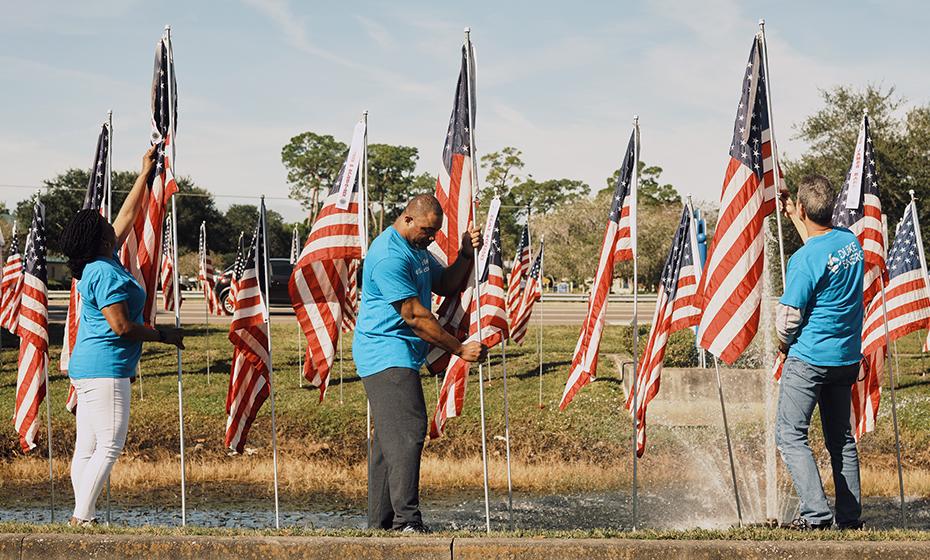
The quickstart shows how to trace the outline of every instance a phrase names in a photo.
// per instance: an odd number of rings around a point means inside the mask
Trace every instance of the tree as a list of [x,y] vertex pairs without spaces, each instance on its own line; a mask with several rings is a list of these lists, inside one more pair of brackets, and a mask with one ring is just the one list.
[[484,181],[485,186],[491,190],[486,196],[488,201],[495,194],[502,197],[506,196],[514,186],[520,184],[523,180],[519,173],[525,165],[521,157],[523,153],[517,148],[508,146],[497,152],[488,153],[481,157],[481,168],[486,170]]
[[378,202],[378,231],[383,231],[386,215],[388,220],[392,220],[391,216],[396,217],[409,198],[415,175],[416,164],[419,156],[417,148],[406,146],[398,146],[386,144],[372,144],[368,146],[369,178],[369,190],[370,202]]
[[290,184],[290,197],[300,202],[303,208],[315,213],[321,200],[321,194],[327,191],[336,180],[349,147],[330,135],[323,135],[308,131],[293,137],[282,149],[281,158],[287,172],[287,179]]
[[[584,181],[568,179],[551,179],[539,182],[531,177],[512,188],[510,195],[510,200],[512,204],[521,208],[530,207],[532,214],[542,214],[564,204],[580,200],[590,192],[590,187]],[[526,212],[521,211],[520,215]]]
[[[863,111],[868,111],[883,212],[888,215],[890,235],[894,234],[894,227],[910,200],[908,190],[913,189],[917,198],[918,213],[922,217],[930,217],[930,144],[930,104],[908,107],[906,100],[896,95],[893,87],[884,89],[879,86],[869,85],[859,91],[845,85],[822,91],[823,107],[805,119],[797,128],[797,137],[809,144],[810,148],[797,159],[782,158],[789,189],[794,191],[803,176],[814,173],[825,175],[838,191],[844,182],[852,160]],[[800,245],[800,241],[794,235],[793,229],[789,225],[786,229],[786,252]],[[930,234],[930,219],[924,219],[920,227],[925,239]]]
[[[639,180],[638,201],[641,205],[655,205],[676,204],[681,201],[681,197],[675,187],[667,183],[660,183],[660,176],[663,170],[660,166],[646,166],[644,162],[640,161],[637,163]],[[619,167],[607,180],[607,186],[603,190],[613,193],[621,175]]]
[[[227,210],[225,216],[231,231],[230,240],[234,254],[240,231],[245,233],[244,241],[247,245],[251,240],[256,227],[260,211],[256,205],[246,204],[233,204]],[[293,225],[286,224],[281,215],[273,210],[266,209],[266,225],[268,237],[268,249],[270,258],[284,258],[289,257],[290,253]]]
[[224,215],[217,209],[213,195],[205,189],[191,185],[190,178],[180,178],[179,185],[178,199],[176,203],[178,225],[177,230],[179,251],[184,250],[197,252],[199,248],[199,231],[201,223],[205,221],[207,225],[209,250],[223,252],[235,250],[235,241],[232,230]]

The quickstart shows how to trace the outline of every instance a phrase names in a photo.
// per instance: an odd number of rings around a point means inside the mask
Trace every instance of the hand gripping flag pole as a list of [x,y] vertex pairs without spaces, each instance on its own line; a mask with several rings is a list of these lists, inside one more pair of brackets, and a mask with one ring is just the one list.
[[[474,109],[475,105],[474,93],[475,89],[474,72],[475,64],[473,48],[470,38],[470,28],[465,28],[465,37],[467,77],[468,81],[466,90],[468,100],[470,133],[469,138],[469,147],[472,168],[469,179],[471,183],[472,203],[472,214],[477,220],[477,162],[474,139],[475,113]],[[490,515],[486,428],[485,405],[483,377],[483,365],[479,359],[478,366],[479,392],[483,473],[485,512],[486,532],[490,534]],[[480,266],[475,265],[474,270],[475,289],[473,299],[475,303],[475,317],[478,327],[478,340],[480,344],[482,331],[481,312]]]
[[271,333],[269,287],[270,281],[269,258],[268,253],[265,196],[261,195],[261,213],[262,257],[265,276],[264,296],[265,302],[265,323],[267,331],[267,338],[269,385],[269,392],[271,411],[273,462],[273,472],[275,519],[275,528],[280,529],[279,491],[278,458],[274,382]]
[[637,193],[639,186],[640,136],[638,116],[634,116],[633,122],[634,132],[634,159],[632,169],[630,213],[631,245],[633,257],[633,314],[631,323],[632,327],[632,381],[631,385],[634,413],[632,417],[633,430],[632,437],[633,465],[632,488],[632,530],[636,530],[638,519],[638,434],[640,426],[638,420],[638,390],[637,386],[638,358],[638,267],[637,240]]

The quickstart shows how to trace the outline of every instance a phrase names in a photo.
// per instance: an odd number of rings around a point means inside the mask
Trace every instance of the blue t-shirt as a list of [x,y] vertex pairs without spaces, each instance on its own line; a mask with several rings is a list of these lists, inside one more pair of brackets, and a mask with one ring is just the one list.
[[128,309],[128,317],[133,322],[142,324],[145,292],[132,275],[114,258],[100,258],[87,264],[77,285],[82,305],[76,342],[70,358],[68,375],[74,379],[97,378],[124,378],[133,376],[140,357],[142,344],[119,336],[112,330],[100,309],[124,301]]
[[441,264],[426,250],[413,248],[392,225],[379,235],[371,244],[364,263],[360,310],[353,342],[353,356],[359,376],[366,377],[392,367],[399,367],[419,370],[425,360],[429,344],[417,336],[402,318],[393,304],[417,296],[422,305],[430,310],[432,288],[438,284],[443,271]]
[[861,360],[861,338],[863,318],[863,251],[855,235],[847,229],[835,228],[827,233],[811,238],[790,258],[787,268],[786,289],[779,303],[801,310],[802,322],[796,341],[791,345],[788,355],[817,366],[839,366],[857,363]]

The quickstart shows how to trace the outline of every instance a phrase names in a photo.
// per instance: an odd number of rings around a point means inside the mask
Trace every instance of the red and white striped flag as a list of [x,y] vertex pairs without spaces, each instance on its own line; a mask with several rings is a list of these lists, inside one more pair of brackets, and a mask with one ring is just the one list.
[[541,281],[540,277],[544,252],[544,243],[541,242],[534,262],[527,277],[527,283],[519,306],[516,314],[510,326],[510,340],[521,345],[526,334],[528,325],[532,315],[534,304],[541,299],[542,294],[541,289]]
[[[530,265],[530,258],[531,252],[529,234],[529,223],[524,226],[516,252],[508,279],[507,300],[508,315],[511,322],[516,315],[526,282],[525,277]],[[529,209],[527,209],[527,220],[529,220]]]
[[14,221],[9,252],[5,262],[0,280],[0,325],[12,333],[16,333],[23,287],[23,261],[19,249],[16,232],[16,222]]
[[672,246],[664,267],[655,311],[643,359],[639,364],[635,380],[637,400],[635,410],[632,390],[625,404],[636,420],[637,434],[637,455],[642,456],[645,450],[646,436],[645,428],[647,407],[659,391],[661,373],[669,336],[676,331],[697,325],[701,314],[697,299],[697,286],[699,274],[699,257],[696,252],[696,238],[693,220],[693,212],[687,204],[682,213],[680,224],[673,239]]
[[355,330],[358,313],[358,285],[359,261],[354,259],[349,262],[348,277],[348,284],[346,297],[344,301],[343,309],[342,332],[347,333]]
[[336,348],[346,309],[352,263],[363,256],[362,245],[367,236],[362,230],[363,216],[367,206],[359,178],[366,150],[367,134],[365,121],[356,124],[348,156],[337,181],[328,194],[318,214],[289,281],[289,292],[292,304],[307,340],[304,368],[304,377],[314,386],[320,388],[320,401],[324,399],[329,381],[329,375],[335,356]]
[[[160,271],[160,279],[162,291],[163,304],[166,311],[174,311],[174,306],[175,288],[174,281],[175,269],[172,232],[173,225],[170,214],[166,220],[164,231],[164,237],[162,245],[162,255]],[[179,291],[178,298],[179,304],[184,302]]]
[[[490,349],[508,336],[508,321],[504,283],[499,222],[496,218],[497,212],[492,201],[493,222],[486,231],[484,246],[488,248],[486,263],[483,267],[480,298],[481,342]],[[462,412],[470,364],[454,354],[450,359],[440,393],[430,431],[431,440],[442,436],[446,419],[459,416]],[[471,296],[469,340],[478,340],[478,316],[475,312],[474,298]],[[486,259],[478,259],[482,264]]]
[[631,215],[635,217],[636,180],[639,148],[638,143],[639,130],[636,124],[629,140],[613,196],[594,282],[589,296],[587,312],[574,353],[569,376],[559,407],[564,410],[578,391],[596,376],[600,343],[606,321],[607,301],[613,280],[615,262],[633,259],[635,242],[632,236]]
[[48,359],[48,316],[45,211],[44,206],[36,200],[34,207],[34,216],[25,247],[25,265],[23,273],[23,286],[17,331],[20,341],[14,417],[14,426],[18,433],[23,451],[28,452],[36,446],[35,439],[38,428],[39,407],[46,396]]
[[768,115],[765,68],[762,55],[761,36],[757,36],[753,42],[743,82],[721,197],[719,217],[698,291],[701,295],[703,312],[699,328],[700,346],[730,365],[738,358],[753,339],[758,329],[762,298],[762,276],[765,248],[763,227],[765,217],[775,210],[774,142]]
[[177,101],[173,56],[170,39],[167,34],[156,44],[154,73],[152,88],[152,144],[157,146],[155,167],[148,180],[142,203],[143,210],[137,218],[121,250],[121,260],[147,293],[142,317],[147,325],[154,324],[156,311],[155,298],[161,254],[162,228],[169,199],[178,189],[174,174]]
[[[434,257],[445,267],[451,266],[457,257],[463,236],[473,220],[472,204],[476,189],[477,177],[473,177],[474,153],[472,155],[475,100],[469,87],[474,77],[474,66],[468,63],[474,61],[471,43],[462,46],[461,66],[445,141],[435,194],[443,209],[444,217],[443,224],[429,248]],[[437,314],[439,324],[451,335],[462,341],[468,336],[472,291],[466,290],[454,296],[440,298]],[[432,347],[426,358],[427,369],[436,376],[447,369],[451,355],[438,347]]]
[[198,277],[207,305],[208,313],[215,315],[224,315],[225,313],[222,305],[215,291],[216,278],[215,273],[207,244],[206,229],[206,225],[203,221],[200,227],[199,244],[199,266]]
[[243,450],[252,424],[259,410],[270,393],[270,358],[268,346],[267,306],[264,297],[264,287],[261,283],[265,276],[264,225],[265,208],[262,200],[259,220],[251,245],[242,261],[242,274],[238,279],[232,320],[228,337],[233,345],[232,368],[226,402],[227,421],[224,445],[240,454]]

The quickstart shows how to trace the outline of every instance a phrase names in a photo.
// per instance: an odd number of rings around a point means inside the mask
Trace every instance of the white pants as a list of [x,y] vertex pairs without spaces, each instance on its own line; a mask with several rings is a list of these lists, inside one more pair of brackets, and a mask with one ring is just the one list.
[[112,467],[121,453],[126,440],[130,408],[131,387],[129,378],[72,379],[77,394],[76,443],[71,469],[71,476],[75,499],[74,517],[83,520],[95,519],[96,502],[110,473]]

